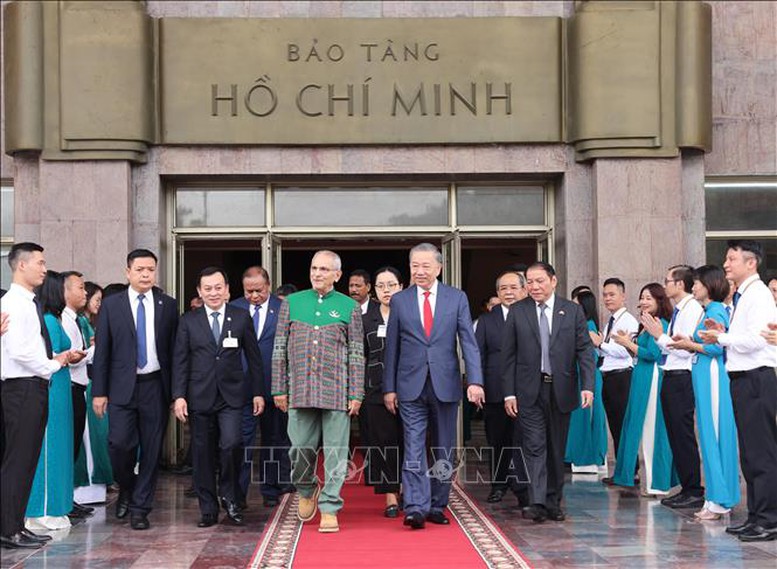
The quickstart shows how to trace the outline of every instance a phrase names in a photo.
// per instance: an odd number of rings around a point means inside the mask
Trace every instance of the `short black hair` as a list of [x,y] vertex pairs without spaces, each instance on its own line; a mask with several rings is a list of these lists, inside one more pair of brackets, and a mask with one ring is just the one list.
[[750,253],[756,258],[757,266],[759,266],[764,258],[763,247],[759,241],[743,239],[741,240],[731,240],[727,241],[727,250],[732,249]]
[[52,314],[58,318],[60,317],[66,305],[64,294],[64,279],[61,273],[49,269],[42,284],[35,291],[37,298],[43,312]]
[[[403,284],[402,276],[399,270],[392,266],[384,266],[375,271],[375,280],[377,280],[377,276],[385,272],[388,272],[395,276],[399,284]],[[369,282],[368,280],[364,282]]]
[[361,269],[354,269],[349,275],[349,280],[353,277],[361,277],[366,285],[371,285],[371,277],[368,271]]
[[202,269],[199,273],[197,279],[197,287],[201,286],[201,282],[202,278],[216,274],[220,274],[223,276],[225,284],[229,285],[228,277],[226,273],[222,268],[214,266],[209,266]]
[[103,292],[103,300],[115,294],[120,293],[126,291],[129,285],[125,283],[110,283],[104,287]]
[[86,297],[87,305],[93,296],[99,292],[102,293],[103,291],[102,287],[96,283],[90,281],[86,281],[85,284]]
[[140,258],[153,258],[155,263],[158,264],[158,260],[156,256],[151,250],[139,248],[132,251],[127,255],[127,267],[131,267],[134,260]]
[[539,269],[543,270],[551,277],[556,276],[556,272],[552,265],[546,262],[542,261],[537,261],[528,266],[527,271],[534,269]]
[[724,302],[728,295],[730,290],[730,286],[725,274],[724,270],[717,266],[713,265],[704,265],[697,268],[694,274],[694,278],[700,282],[707,290],[708,295],[711,300],[719,302]]
[[13,245],[9,253],[7,261],[12,271],[15,270],[18,265],[19,258],[24,254],[36,252],[43,252],[44,248],[36,243],[30,242],[21,242]]
[[590,286],[586,285],[578,285],[572,290],[570,294],[570,298],[573,300],[578,297],[581,292],[586,291],[592,292],[592,290]]
[[622,292],[625,292],[625,283],[620,279],[616,277],[610,277],[605,280],[603,284],[603,288],[609,285],[614,285],[620,288]]
[[73,270],[69,270],[71,271],[65,271],[61,273],[61,274],[63,281],[66,281],[69,277],[74,276],[83,278],[83,273]]
[[599,330],[599,321],[596,297],[591,290],[583,290],[578,293],[577,300],[584,312],[586,319],[594,322],[597,330]]
[[676,265],[669,268],[673,280],[683,282],[684,286],[684,291],[690,295],[693,286],[694,276],[694,271],[693,267],[686,265]]
[[298,291],[298,287],[291,283],[286,283],[281,285],[276,289],[275,294],[279,296],[288,296]]

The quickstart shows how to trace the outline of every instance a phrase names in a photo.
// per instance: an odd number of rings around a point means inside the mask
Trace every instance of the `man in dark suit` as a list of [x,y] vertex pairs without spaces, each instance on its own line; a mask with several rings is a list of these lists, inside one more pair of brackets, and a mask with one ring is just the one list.
[[[522,439],[519,422],[506,414],[501,373],[501,353],[505,329],[505,322],[511,305],[527,297],[525,275],[512,271],[505,271],[496,279],[496,290],[500,303],[488,312],[481,315],[475,331],[475,335],[480,353],[484,378],[486,400],[483,411],[487,442],[491,451],[491,491],[486,501],[491,503],[500,502],[509,488],[516,494],[522,507],[528,505],[528,496],[525,486],[519,486],[518,482],[526,482],[526,475],[523,468],[523,457],[519,452],[513,457],[512,448],[520,447]],[[509,469],[511,462],[517,467],[513,473]]]
[[[524,516],[539,524],[549,518],[555,521],[563,521],[565,517],[561,505],[564,478],[564,457],[571,411],[579,406],[582,397],[582,408],[590,406],[593,400],[594,378],[594,360],[589,356],[592,348],[584,313],[580,306],[555,295],[557,281],[553,267],[547,263],[536,262],[527,269],[527,289],[530,297],[512,305],[507,318],[504,340],[502,376],[506,411],[509,416],[518,417],[523,431],[523,449],[530,479],[529,498],[532,505],[524,509]],[[577,366],[579,366],[582,390],[578,392]]]
[[[202,517],[198,527],[209,527],[217,522],[219,507],[216,490],[216,456],[220,459],[221,478],[218,493],[229,518],[236,524],[242,524],[243,518],[236,501],[239,474],[242,461],[241,447],[241,427],[243,407],[251,400],[253,416],[258,416],[264,409],[262,360],[251,319],[245,310],[225,304],[228,297],[228,283],[226,273],[218,267],[207,267],[200,272],[198,279],[198,291],[205,304],[202,308],[188,312],[181,317],[176,338],[173,365],[173,393],[175,416],[185,423],[191,410],[194,477]],[[218,430],[219,454],[214,447],[216,430]],[[246,382],[251,384],[250,400],[246,394]],[[245,372],[243,366],[243,357],[247,363]]]
[[[272,398],[265,398],[265,410],[259,417],[261,432],[261,445],[258,465],[254,470],[261,480],[261,491],[265,507],[275,507],[281,495],[292,490],[289,453],[290,443],[287,432],[287,414],[279,411],[275,406]],[[262,359],[265,393],[271,393],[271,361],[277,321],[281,300],[271,293],[270,280],[266,270],[258,265],[247,268],[242,277],[244,297],[233,301],[231,305],[247,311],[251,317]],[[257,421],[251,404],[244,406],[242,422],[242,464],[239,481],[238,505],[244,507],[252,473],[252,464],[248,459],[255,442]],[[250,399],[251,385],[246,382],[246,388]]]
[[[158,467],[171,399],[171,361],[178,316],[176,301],[155,287],[157,258],[150,250],[136,249],[128,255],[126,272],[129,285],[127,291],[104,298],[98,318],[93,365],[92,391],[94,411],[100,419],[108,408],[109,414],[109,450],[114,476],[120,487],[116,516],[123,519],[130,511],[132,528],[141,530],[149,527],[147,515],[151,511],[158,472]],[[138,476],[133,473],[138,456],[138,446],[142,449]]]
[[[404,493],[405,524],[414,529],[423,529],[426,520],[436,524],[446,525],[450,522],[443,512],[448,504],[451,478],[456,466],[453,451],[456,441],[456,418],[462,394],[457,339],[460,343],[466,366],[469,400],[480,407],[484,402],[483,382],[479,354],[474,336],[467,298],[462,291],[439,283],[437,279],[442,267],[442,256],[434,245],[425,242],[410,250],[410,270],[414,285],[392,296],[387,332],[384,381],[384,402],[389,412],[396,413],[399,408],[404,430],[404,460],[402,474]],[[431,425],[434,464],[427,473],[426,432]]]

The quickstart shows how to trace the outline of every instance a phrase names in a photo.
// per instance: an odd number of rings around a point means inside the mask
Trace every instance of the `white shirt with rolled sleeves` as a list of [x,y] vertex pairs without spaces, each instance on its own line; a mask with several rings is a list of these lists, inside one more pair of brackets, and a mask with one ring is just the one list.
[[62,321],[63,327],[71,343],[71,349],[78,350],[86,350],[87,356],[76,364],[70,364],[70,370],[71,382],[84,386],[88,385],[87,365],[92,363],[94,352],[94,346],[91,346],[87,349],[84,345],[84,339],[79,325],[77,321],[77,315],[71,308],[67,307],[63,310]]
[[4,380],[12,378],[38,377],[47,380],[62,367],[58,362],[47,357],[45,344],[42,334],[41,325],[34,299],[35,294],[14,282],[0,302],[0,310],[9,314],[9,330],[1,337],[2,353],[0,360],[0,377]]
[[616,343],[612,338],[616,335],[618,331],[626,331],[631,339],[637,334],[639,327],[637,320],[629,313],[625,307],[623,307],[611,315],[614,319],[612,331],[605,329],[604,332],[605,339],[609,333],[610,339],[606,342],[602,342],[599,347],[600,352],[604,359],[600,371],[605,372],[634,367],[633,358],[626,348]]
[[767,328],[767,324],[777,322],[777,307],[767,286],[760,279],[759,275],[755,274],[744,281],[738,288],[738,292],[742,293],[733,312],[728,332],[718,334],[718,343],[726,348],[726,370],[735,372],[752,370],[764,366],[777,368],[777,346],[769,345],[759,333]]
[[[672,328],[672,334],[692,337],[698,325],[704,316],[704,309],[690,294],[677,303],[676,307],[679,311],[675,318]],[[695,354],[684,350],[671,349],[668,345],[673,341],[668,333],[664,333],[657,339],[657,343],[661,350],[667,357],[665,363],[661,366],[665,371],[672,370],[685,370],[690,371]]]

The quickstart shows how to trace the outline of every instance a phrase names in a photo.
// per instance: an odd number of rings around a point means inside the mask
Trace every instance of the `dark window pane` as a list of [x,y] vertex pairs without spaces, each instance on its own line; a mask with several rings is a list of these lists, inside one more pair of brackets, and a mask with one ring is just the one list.
[[[766,282],[772,278],[777,278],[777,238],[762,238],[754,240],[762,244],[764,251],[764,259],[762,263],[759,267],[759,273],[762,279]],[[708,238],[706,242],[707,257],[707,263],[722,266],[725,259],[728,239],[714,239]]]
[[207,189],[191,188],[181,188],[176,191],[176,219],[175,226],[180,227],[256,227],[265,225],[265,190],[255,188],[211,188]]
[[512,187],[498,187],[479,186],[475,187],[459,186],[457,193],[458,225],[545,225],[545,192],[543,187],[524,186]]
[[777,183],[771,184],[763,184],[758,187],[752,187],[732,185],[730,186],[714,183],[707,185],[705,191],[706,213],[706,227],[708,231],[716,231],[777,230]]

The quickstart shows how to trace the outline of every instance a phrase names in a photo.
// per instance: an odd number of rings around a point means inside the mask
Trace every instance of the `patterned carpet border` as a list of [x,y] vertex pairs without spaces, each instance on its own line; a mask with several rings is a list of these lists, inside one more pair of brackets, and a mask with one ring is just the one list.
[[248,566],[251,569],[290,569],[302,529],[302,523],[297,516],[298,498],[298,492],[284,494],[265,530],[262,539],[256,549]]
[[496,525],[468,496],[458,483],[452,483],[451,490],[449,508],[473,546],[489,568],[498,569],[532,569],[530,564],[502,533]]

